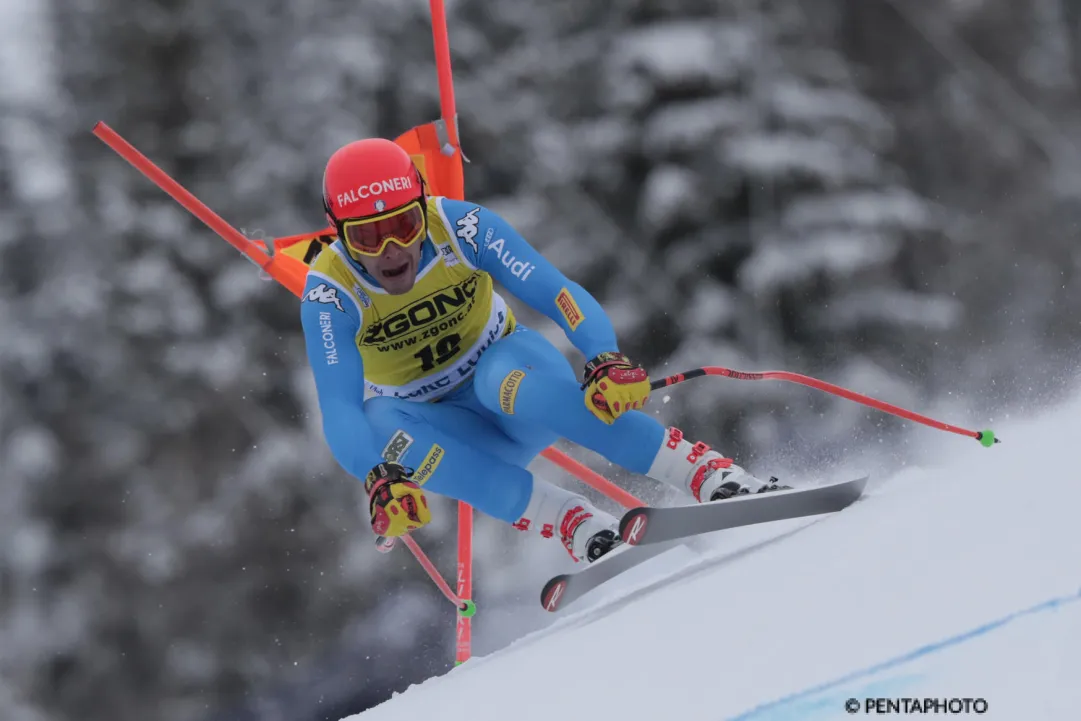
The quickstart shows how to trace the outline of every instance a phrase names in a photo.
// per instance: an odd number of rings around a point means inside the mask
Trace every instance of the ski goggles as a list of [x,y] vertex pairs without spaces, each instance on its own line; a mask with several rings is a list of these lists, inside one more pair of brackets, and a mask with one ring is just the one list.
[[343,221],[340,229],[341,237],[350,250],[361,255],[372,256],[380,255],[388,243],[394,242],[405,249],[426,235],[426,218],[420,198],[397,209],[378,215]]

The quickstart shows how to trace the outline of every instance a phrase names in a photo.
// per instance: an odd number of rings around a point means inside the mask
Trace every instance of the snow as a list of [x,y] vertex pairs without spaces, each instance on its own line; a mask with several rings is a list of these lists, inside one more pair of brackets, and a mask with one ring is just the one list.
[[865,132],[872,132],[878,142],[889,142],[892,125],[879,108],[862,96],[849,89],[825,88],[813,87],[799,80],[788,80],[774,84],[769,90],[772,109],[789,124],[800,124],[810,127],[817,127],[824,123],[845,122]]
[[[1005,441],[990,450],[959,436],[930,432],[916,464],[890,477],[875,477],[864,499],[840,514],[713,534],[698,549],[676,548],[580,601],[551,624],[499,651],[418,685],[354,718],[361,721],[437,717],[442,721],[578,718],[741,720],[847,718],[845,700],[921,698],[984,700],[986,719],[1073,719],[1081,696],[1081,535],[1076,528],[1081,492],[1069,447],[1081,422],[1081,398],[1046,414],[996,428]],[[474,623],[484,623],[483,608]]]
[[737,131],[744,132],[760,121],[748,103],[742,100],[722,97],[671,103],[663,106],[651,114],[642,133],[642,146],[651,158],[664,158],[676,153],[692,154],[701,150],[704,138],[720,139],[726,134]]
[[849,329],[863,323],[888,323],[895,326],[906,325],[916,328],[944,331],[956,328],[964,318],[964,307],[957,299],[944,296],[928,296],[908,291],[885,289],[874,289],[843,294],[831,302],[828,312],[822,312],[820,323],[831,330]]
[[839,223],[844,223],[858,227],[874,228],[886,225],[904,228],[926,228],[931,226],[931,208],[920,198],[906,189],[892,188],[886,190],[861,190],[804,197],[794,200],[784,212],[785,223],[793,228],[808,229]]
[[683,167],[674,165],[662,165],[651,171],[645,183],[639,207],[639,218],[641,223],[653,228],[664,228],[695,213],[696,208],[700,207],[699,189],[702,183],[695,173]]
[[778,179],[790,176],[812,178],[832,189],[848,184],[871,182],[880,171],[878,160],[871,151],[852,145],[847,145],[820,137],[804,136],[794,132],[761,133],[755,132],[732,137],[725,144],[724,163],[758,179]]
[[47,126],[46,120],[53,120],[62,101],[58,91],[55,43],[49,21],[49,5],[41,0],[10,0],[0,4],[0,107],[19,108],[24,112],[6,112],[0,119],[0,146],[11,160],[11,180],[16,198],[28,204],[52,202],[59,198],[69,198],[72,192],[66,160]]
[[761,243],[739,272],[747,289],[753,293],[774,292],[787,286],[807,280],[819,273],[826,273],[839,278],[889,262],[896,254],[900,245],[899,239],[876,232],[838,230],[808,233],[796,243]]
[[688,83],[703,83],[714,85],[736,83],[740,78],[740,74],[751,61],[758,42],[749,29],[741,25],[691,20],[679,20],[652,24],[618,39],[616,55],[619,65],[640,70],[659,88],[675,87]]

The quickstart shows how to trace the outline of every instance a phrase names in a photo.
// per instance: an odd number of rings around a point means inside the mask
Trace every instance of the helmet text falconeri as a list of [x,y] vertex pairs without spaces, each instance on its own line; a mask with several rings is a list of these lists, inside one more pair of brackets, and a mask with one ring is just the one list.
[[405,175],[393,178],[362,185],[339,194],[336,199],[339,207],[343,207],[348,203],[355,203],[360,199],[364,199],[385,193],[396,191],[413,189],[413,180]]

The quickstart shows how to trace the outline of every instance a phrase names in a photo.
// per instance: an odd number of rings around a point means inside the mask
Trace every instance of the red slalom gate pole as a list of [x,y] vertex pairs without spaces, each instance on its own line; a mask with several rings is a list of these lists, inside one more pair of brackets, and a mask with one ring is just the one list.
[[[457,163],[462,163],[457,130],[457,118],[446,16],[443,0],[430,0],[430,9],[435,58],[438,78],[441,116],[447,131],[450,148],[443,148],[444,154],[456,156]],[[457,593],[471,604],[473,580],[473,555],[472,548],[474,511],[468,503],[458,501],[458,530]],[[456,623],[455,665],[460,665],[471,658],[471,620],[476,605],[471,605],[472,611],[468,615],[460,613]]]
[[458,501],[458,542],[457,591],[458,597],[465,600],[466,607],[459,606],[459,617],[456,629],[455,666],[459,665],[471,658],[471,618],[476,609],[472,596],[472,573],[473,508],[463,501]]
[[261,268],[265,269],[273,259],[260,248],[258,243],[243,235],[139,151],[105,123],[99,121],[91,132],[173,198],[186,209]]
[[457,118],[449,44],[449,37],[443,0],[430,0],[430,8],[436,64],[437,68],[442,119],[446,125],[450,144],[454,150],[459,150],[459,142],[457,130]]
[[940,430],[974,438],[987,448],[1000,441],[992,430],[975,431],[942,422],[886,402],[850,390],[837,385],[800,374],[784,371],[746,372],[715,366],[698,368],[669,376],[652,382],[651,389],[656,390],[697,378],[712,375],[744,380],[777,380],[786,381],[823,391],[902,418]]
[[[93,128],[93,134],[99,138],[184,207],[256,264],[277,278],[272,258],[262,251],[257,242],[247,238],[161,169],[102,121]],[[470,599],[456,596],[414,539],[406,535],[404,542],[431,578],[445,595],[459,610],[459,614],[472,615],[476,608]],[[290,288],[296,295],[300,295],[301,290]]]

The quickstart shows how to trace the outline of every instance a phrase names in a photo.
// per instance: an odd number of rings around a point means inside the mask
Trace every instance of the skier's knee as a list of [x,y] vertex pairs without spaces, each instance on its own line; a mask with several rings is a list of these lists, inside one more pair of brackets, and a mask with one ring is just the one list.
[[517,357],[505,338],[495,343],[483,353],[478,361],[474,371],[475,377],[475,382],[486,385],[495,379],[496,383],[517,364]]

